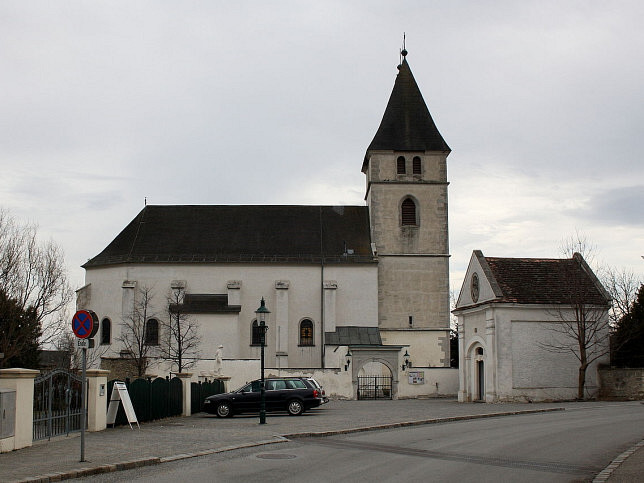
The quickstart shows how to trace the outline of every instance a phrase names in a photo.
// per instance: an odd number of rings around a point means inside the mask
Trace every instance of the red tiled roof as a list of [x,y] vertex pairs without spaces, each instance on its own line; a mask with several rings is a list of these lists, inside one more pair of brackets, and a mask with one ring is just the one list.
[[610,298],[590,268],[579,254],[570,259],[499,258],[495,257],[483,257],[502,294],[496,300],[500,302],[531,304],[569,304],[573,302],[583,300],[585,304],[604,305],[609,303]]

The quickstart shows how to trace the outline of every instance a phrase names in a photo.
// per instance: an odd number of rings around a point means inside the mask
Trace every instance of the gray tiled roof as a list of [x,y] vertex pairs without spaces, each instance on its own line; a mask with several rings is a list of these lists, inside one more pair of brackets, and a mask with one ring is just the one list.
[[[373,150],[416,151],[434,151],[449,152],[450,149],[438,130],[433,120],[408,64],[405,58],[400,66],[391,95],[378,130],[366,152]],[[363,165],[363,172],[366,167],[367,159]]]
[[371,252],[368,207],[358,206],[216,205],[175,205],[163,206],[147,205],[130,223],[101,253],[84,264],[84,268],[121,263],[175,263],[242,262],[319,263],[323,258],[326,263],[375,263]]
[[379,329],[375,327],[341,326],[337,326],[335,332],[325,332],[325,345],[382,345],[382,341],[380,336]]

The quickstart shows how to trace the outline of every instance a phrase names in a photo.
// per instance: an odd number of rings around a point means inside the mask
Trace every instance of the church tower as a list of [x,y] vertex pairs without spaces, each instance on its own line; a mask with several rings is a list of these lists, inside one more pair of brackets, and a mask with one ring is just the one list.
[[449,273],[447,157],[451,151],[434,123],[406,59],[407,52],[402,50],[403,60],[379,128],[366,152],[362,170],[366,177],[366,199],[370,214],[371,235],[379,267],[378,279],[379,289],[379,328],[384,344],[407,346],[414,367],[434,367],[449,366]]

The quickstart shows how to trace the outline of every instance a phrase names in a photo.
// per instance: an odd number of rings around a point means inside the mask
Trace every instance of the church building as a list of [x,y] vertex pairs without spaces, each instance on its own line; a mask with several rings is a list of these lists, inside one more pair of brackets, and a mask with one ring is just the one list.
[[194,330],[199,344],[182,354],[193,377],[223,377],[231,390],[258,377],[262,335],[257,312],[261,300],[266,308],[265,364],[267,375],[313,375],[325,388],[328,395],[347,398],[457,395],[458,370],[449,368],[449,273],[447,156],[451,152],[432,119],[403,51],[403,58],[379,128],[368,147],[361,168],[366,178],[365,206],[260,205],[147,205],[102,252],[84,264],[86,285],[78,291],[77,308],[94,310],[100,320],[96,349],[102,351],[101,367],[115,371],[132,357],[124,342],[136,321],[143,325],[141,338],[148,348],[148,372],[163,375],[179,371],[171,332],[173,324]]

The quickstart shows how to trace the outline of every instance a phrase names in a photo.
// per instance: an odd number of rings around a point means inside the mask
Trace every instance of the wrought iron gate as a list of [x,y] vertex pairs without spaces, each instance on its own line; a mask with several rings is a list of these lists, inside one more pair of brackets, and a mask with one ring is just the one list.
[[58,369],[38,377],[34,381],[33,440],[40,440],[81,430],[82,400],[82,378],[66,371]]
[[394,379],[390,376],[358,376],[358,400],[373,399],[393,399],[392,388],[392,381]]

